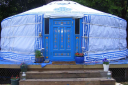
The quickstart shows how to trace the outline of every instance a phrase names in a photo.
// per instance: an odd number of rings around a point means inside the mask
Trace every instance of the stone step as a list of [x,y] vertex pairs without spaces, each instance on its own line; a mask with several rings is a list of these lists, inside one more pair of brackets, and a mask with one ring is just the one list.
[[[55,78],[56,79],[59,78],[57,79],[62,78],[97,78],[106,77],[107,74],[108,73],[101,70],[76,70],[70,71],[66,70],[64,71],[27,71],[26,74],[26,78],[29,79],[50,79],[48,78],[53,79]],[[20,78],[22,74],[23,73],[20,73]]]
[[63,79],[28,79],[24,81],[22,80],[19,81],[19,85],[115,85],[115,80],[113,79],[99,78],[67,78]]

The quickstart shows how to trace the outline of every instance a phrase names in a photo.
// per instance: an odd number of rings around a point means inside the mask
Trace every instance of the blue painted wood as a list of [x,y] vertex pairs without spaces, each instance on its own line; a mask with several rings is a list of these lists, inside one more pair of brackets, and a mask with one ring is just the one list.
[[45,36],[45,59],[49,59],[49,36]]
[[50,60],[53,61],[74,61],[74,34],[75,36],[74,32],[75,34],[74,23],[74,19],[70,18],[60,18],[56,19],[50,19]]
[[[79,43],[79,50],[81,54],[82,50],[82,38],[83,34],[82,36],[83,32],[83,23],[82,25],[83,19],[81,17],[80,22],[80,30]],[[85,47],[85,49],[86,49],[86,48]]]
[[75,45],[74,43],[75,51],[74,49],[75,52],[74,53],[78,52],[81,53],[82,51],[82,38],[83,34],[82,36],[83,32],[83,23],[82,25],[83,19],[80,19],[80,26],[79,31],[80,29],[79,33],[80,32],[79,34],[75,34],[74,40],[75,38]]
[[78,33],[76,36],[75,34],[75,53],[79,52],[77,53],[81,52],[79,50],[80,46],[79,42],[80,44],[79,40],[80,42],[80,38]]
[[[50,42],[49,42],[49,34],[45,34],[45,19],[42,20],[44,22],[42,24],[43,24],[42,29],[43,29],[42,34],[43,34],[42,39],[43,41],[42,41],[42,49],[44,47],[45,48],[45,52],[44,52],[44,58],[46,60],[46,59],[49,59],[49,55],[50,55],[49,48],[50,48],[50,44],[49,44]],[[50,24],[49,24],[50,25]],[[50,27],[50,26],[49,27]]]

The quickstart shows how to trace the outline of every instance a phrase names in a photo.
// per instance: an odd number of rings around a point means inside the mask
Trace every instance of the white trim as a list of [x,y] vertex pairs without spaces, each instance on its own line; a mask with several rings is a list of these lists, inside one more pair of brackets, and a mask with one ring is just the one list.
[[39,36],[12,36],[8,37],[0,37],[3,38],[11,38],[22,37],[33,37],[31,38],[36,37],[41,37]]
[[2,28],[2,29],[14,27],[17,27],[25,25],[31,25],[38,24],[42,24],[42,22],[38,22],[40,23],[30,23],[18,25],[9,26]]
[[99,37],[87,37],[90,38],[94,38],[105,39],[127,39],[125,38],[111,38]]
[[7,53],[11,52],[15,53],[19,53],[19,55],[22,54],[28,55],[32,55],[36,54],[32,51],[28,52],[23,52],[15,51],[3,50],[2,48],[1,52],[9,52]]
[[116,28],[122,29],[126,30],[127,29],[123,28],[112,26],[103,25],[99,24],[95,24],[82,22],[83,24],[87,24],[94,25],[107,27]]
[[[16,60],[16,58],[14,59],[6,58],[2,58],[10,61],[14,61],[12,62],[15,63],[15,64],[21,62],[25,62],[30,63],[28,62],[33,62],[35,61],[31,60],[24,61],[24,57],[23,60],[23,61]],[[7,62],[9,61],[5,61],[3,62]]]

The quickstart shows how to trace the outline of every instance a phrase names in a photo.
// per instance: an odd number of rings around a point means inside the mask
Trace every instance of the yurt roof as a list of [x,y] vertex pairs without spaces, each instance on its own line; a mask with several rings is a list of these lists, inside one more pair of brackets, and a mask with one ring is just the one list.
[[40,7],[33,9],[27,11],[13,16],[9,17],[5,19],[4,20],[8,19],[8,18],[12,18],[13,17],[22,15],[35,14],[41,15],[42,13],[44,16],[44,18],[53,18],[68,17],[81,18],[85,15],[88,14],[103,15],[111,16],[118,17],[107,13],[106,13],[90,8],[82,5],[76,2],[72,1],[54,1],[46,5],[44,5]]
[[104,14],[104,13],[90,8],[79,4],[73,1],[56,1],[52,2],[48,4],[41,7],[30,10],[23,13],[21,14],[36,14],[34,13],[42,14],[43,12],[44,16],[45,17],[63,17],[61,16],[66,17],[83,17],[85,13],[90,14]]

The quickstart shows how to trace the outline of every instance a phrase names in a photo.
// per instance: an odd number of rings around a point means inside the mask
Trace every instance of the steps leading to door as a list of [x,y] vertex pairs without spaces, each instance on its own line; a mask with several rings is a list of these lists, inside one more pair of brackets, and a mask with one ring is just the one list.
[[[95,78],[106,77],[107,74],[108,73],[100,70],[75,70],[73,71],[30,71],[26,72],[26,76],[27,74],[26,78],[29,79],[46,79],[50,78],[52,79],[55,78],[53,79],[58,78]],[[22,72],[21,74],[20,72],[20,78],[21,76]]]
[[115,80],[113,79],[99,78],[68,78],[70,79],[66,78],[68,79],[27,79],[26,81],[22,81],[21,79],[20,83],[19,81],[20,85],[115,85]]
[[[27,79],[25,81],[21,80],[19,81],[19,85],[115,85],[115,81],[112,77],[112,79],[107,79],[106,74],[107,76],[107,72],[105,72],[101,70],[74,70],[72,71],[68,70],[65,70],[61,71],[30,71],[26,72],[26,77]],[[20,72],[20,76],[21,78],[21,74]]]

